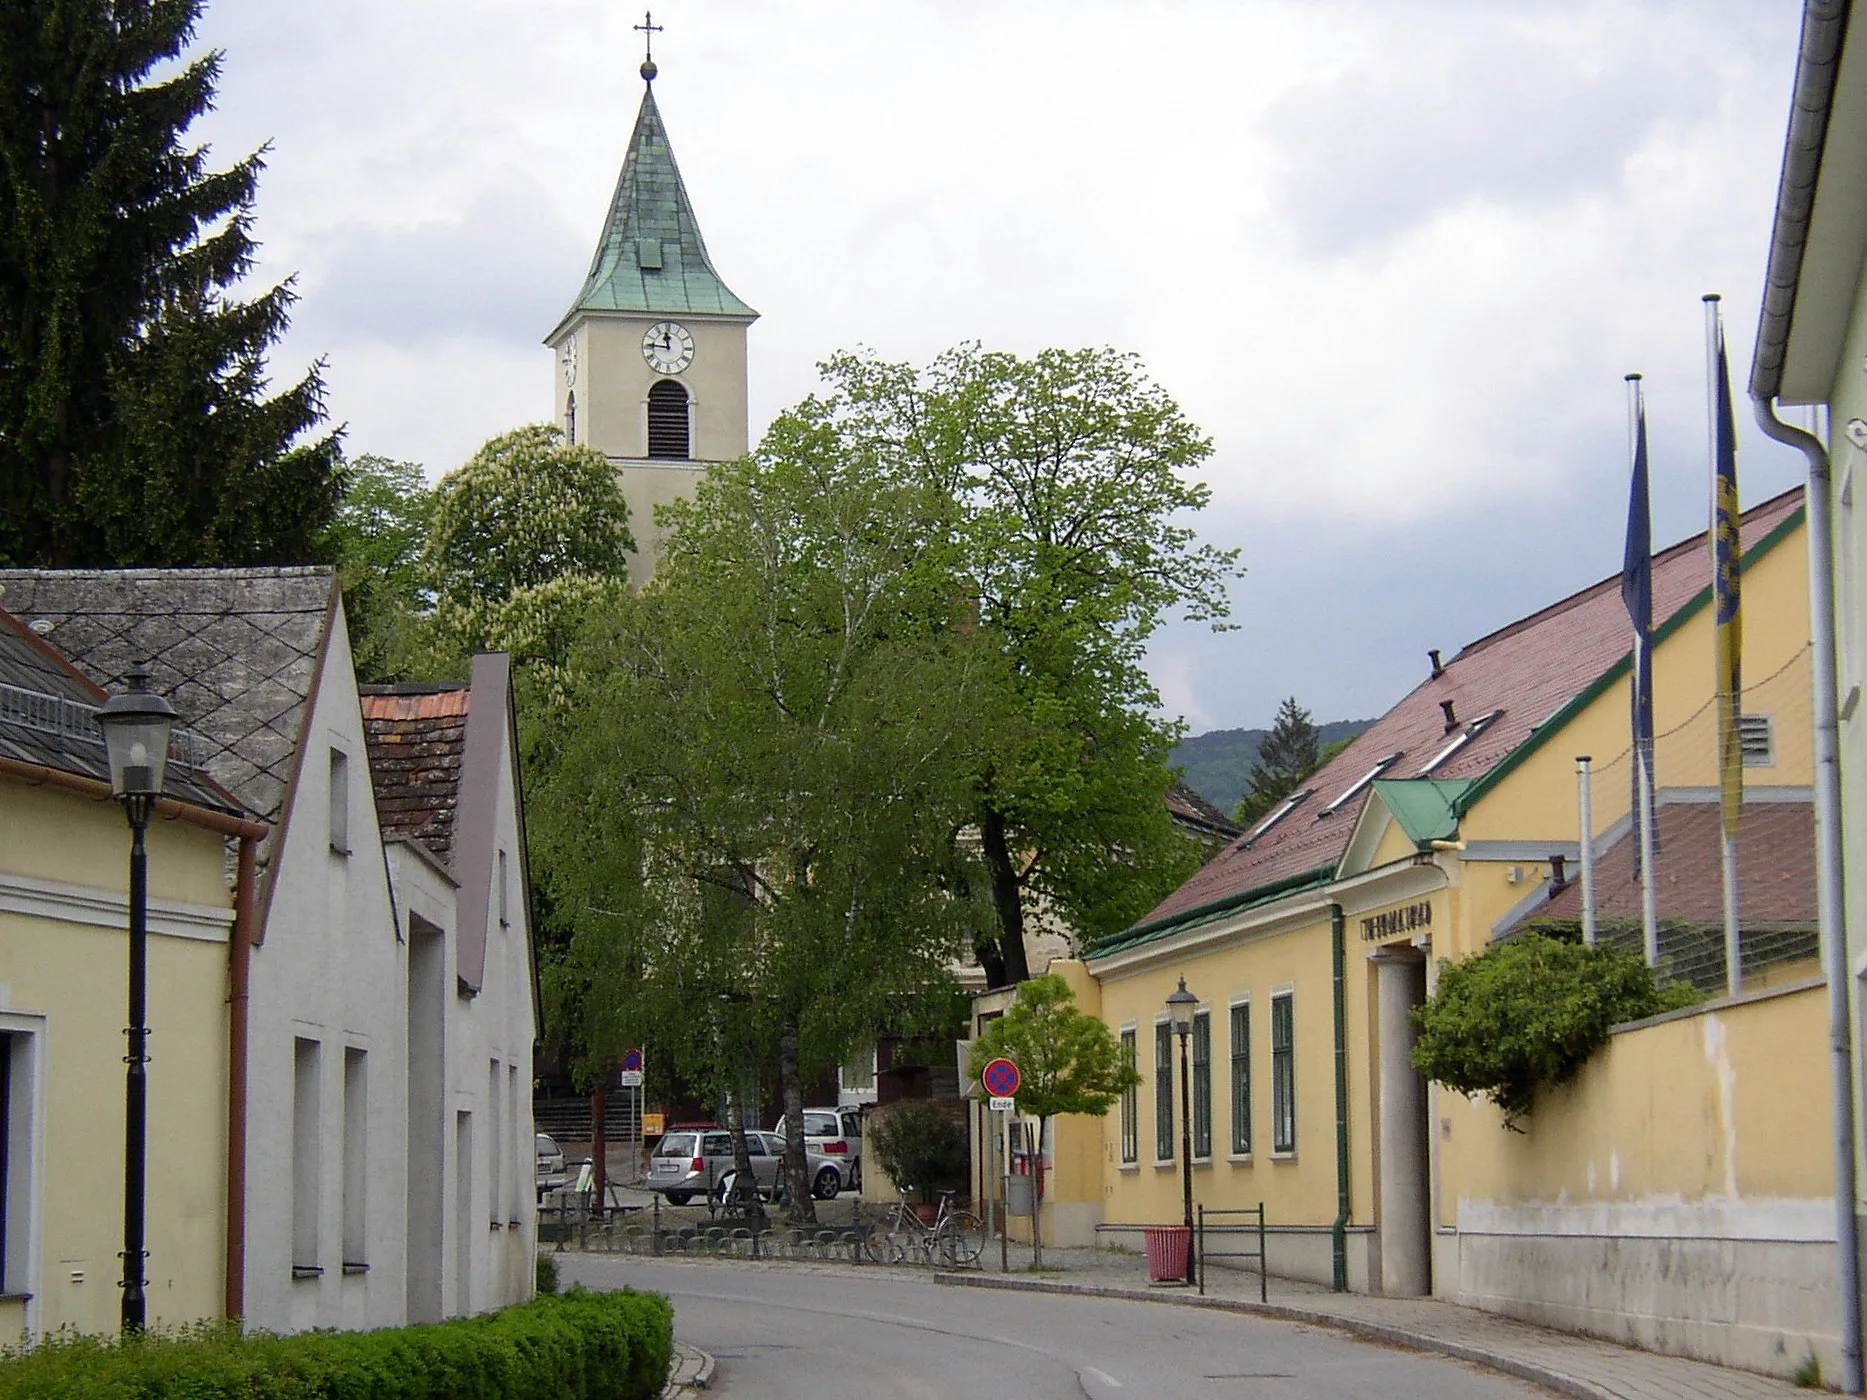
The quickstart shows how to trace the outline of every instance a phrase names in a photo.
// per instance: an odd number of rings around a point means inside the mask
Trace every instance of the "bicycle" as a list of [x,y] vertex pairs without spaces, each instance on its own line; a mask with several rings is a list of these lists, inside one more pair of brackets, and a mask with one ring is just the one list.
[[901,1199],[880,1223],[870,1226],[863,1237],[863,1248],[872,1262],[932,1264],[937,1261],[948,1267],[963,1268],[975,1265],[984,1249],[986,1233],[983,1223],[969,1211],[955,1205],[956,1191],[941,1192],[938,1210],[932,1224],[923,1223],[907,1200],[910,1188],[901,1189]]

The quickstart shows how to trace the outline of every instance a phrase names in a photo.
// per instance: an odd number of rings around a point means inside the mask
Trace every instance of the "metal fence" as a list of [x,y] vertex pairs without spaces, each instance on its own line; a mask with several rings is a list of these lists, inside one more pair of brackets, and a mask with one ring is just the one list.
[[[1738,886],[1739,988],[1749,990],[1819,974],[1813,810],[1811,651],[1806,645],[1778,668],[1744,688],[1740,708],[1745,799],[1734,844]],[[1729,988],[1722,896],[1722,824],[1719,798],[1720,744],[1715,701],[1708,699],[1699,709],[1655,736],[1653,766],[1655,845],[1653,865],[1660,970],[1716,996]],[[1643,952],[1644,922],[1634,757],[1631,746],[1590,765],[1597,939]],[[1520,926],[1574,934],[1581,927],[1579,890],[1530,913]],[[1579,872],[1570,868],[1563,879],[1577,886]]]
[[[1214,1209],[1199,1205],[1196,1224],[1196,1269],[1198,1293],[1203,1297],[1206,1291],[1206,1270],[1210,1258],[1256,1260],[1259,1282],[1260,1302],[1268,1302],[1268,1286],[1266,1262],[1266,1231],[1264,1205],[1260,1201],[1254,1208]],[[1254,1244],[1255,1248],[1235,1249],[1213,1249],[1210,1240],[1237,1241]],[[1238,1223],[1207,1223],[1221,1218],[1237,1219]]]

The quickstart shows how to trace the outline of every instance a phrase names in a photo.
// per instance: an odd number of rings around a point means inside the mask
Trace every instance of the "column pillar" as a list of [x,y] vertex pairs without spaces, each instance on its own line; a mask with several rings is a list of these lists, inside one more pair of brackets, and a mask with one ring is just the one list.
[[1409,1012],[1423,1000],[1425,965],[1420,952],[1405,944],[1379,949],[1369,956],[1377,970],[1380,1171],[1379,1224],[1382,1293],[1394,1296],[1421,1296],[1430,1291],[1430,1257],[1424,1079],[1410,1061],[1415,1035]]

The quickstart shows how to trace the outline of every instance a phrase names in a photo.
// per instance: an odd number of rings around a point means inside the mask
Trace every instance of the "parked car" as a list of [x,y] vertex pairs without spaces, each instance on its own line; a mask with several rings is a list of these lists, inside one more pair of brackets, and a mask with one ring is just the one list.
[[[673,1205],[685,1204],[696,1196],[723,1197],[722,1182],[729,1185],[736,1168],[730,1132],[724,1130],[671,1131],[664,1135],[650,1160],[646,1189],[661,1193]],[[762,1196],[769,1196],[775,1189],[782,1166],[783,1141],[772,1134],[748,1130],[747,1144],[757,1188]],[[806,1151],[814,1196],[829,1200],[841,1191],[844,1180],[841,1165],[830,1156]]]
[[569,1184],[570,1178],[564,1156],[556,1141],[547,1133],[537,1133],[535,1139],[536,1169],[536,1190],[541,1201],[550,1191],[563,1188]]
[[[807,1108],[803,1110],[805,1142],[807,1150],[833,1157],[848,1164],[841,1175],[852,1188],[860,1187],[863,1155],[863,1117],[859,1109],[844,1107],[840,1108]],[[785,1119],[782,1114],[772,1130],[782,1138],[785,1133]]]

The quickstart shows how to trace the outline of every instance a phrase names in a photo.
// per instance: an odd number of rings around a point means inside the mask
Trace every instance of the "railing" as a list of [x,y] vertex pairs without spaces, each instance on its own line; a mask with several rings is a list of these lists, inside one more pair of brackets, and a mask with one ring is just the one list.
[[[1268,1302],[1268,1293],[1265,1246],[1266,1234],[1264,1206],[1261,1201],[1256,1207],[1235,1209],[1210,1209],[1203,1205],[1198,1207],[1196,1272],[1199,1295],[1204,1296],[1206,1289],[1206,1264],[1211,1257],[1256,1260],[1260,1286],[1260,1302]],[[1220,1224],[1209,1227],[1211,1234],[1224,1238],[1255,1238],[1256,1250],[1213,1250],[1208,1243],[1208,1217],[1250,1217],[1249,1222],[1234,1225]]]

